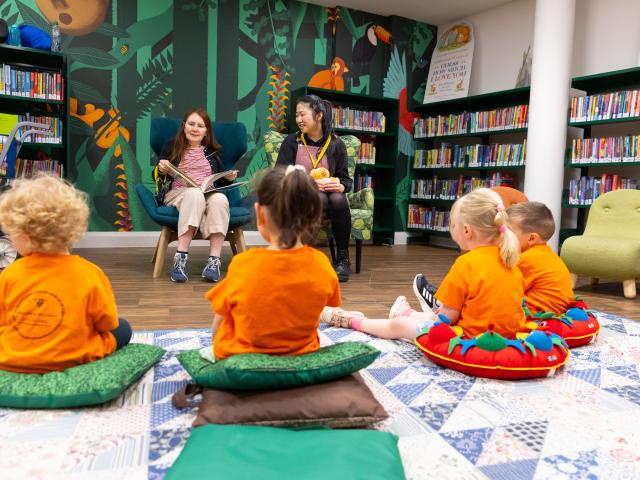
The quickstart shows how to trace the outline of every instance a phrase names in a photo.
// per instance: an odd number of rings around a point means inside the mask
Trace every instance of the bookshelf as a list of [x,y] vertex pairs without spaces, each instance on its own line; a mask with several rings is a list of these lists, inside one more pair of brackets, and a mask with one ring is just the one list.
[[413,110],[421,115],[414,127],[414,139],[417,144],[415,157],[410,160],[410,182],[407,218],[407,231],[421,233],[417,240],[434,236],[449,236],[449,211],[456,198],[473,189],[482,186],[508,185],[521,189],[526,151],[526,139],[529,93],[529,88],[525,87],[416,106]]
[[[63,176],[67,173],[69,150],[69,107],[66,59],[63,54],[28,48],[0,44],[0,111],[3,128],[0,132],[1,144],[5,143],[11,126],[18,121],[34,121],[52,126],[48,135],[32,135],[23,143],[18,155],[21,160],[16,162],[15,176],[31,176],[38,172],[56,172]],[[9,182],[5,171],[0,171],[0,182],[5,184]]]
[[[297,131],[295,120],[295,106],[298,98],[309,94],[313,94],[331,102],[337,110],[334,120],[338,124],[333,128],[338,135],[355,135],[362,141],[361,157],[357,163],[354,178],[354,191],[370,185],[374,192],[374,205],[373,238],[374,243],[394,244],[394,223],[396,180],[396,167],[398,155],[397,138],[398,132],[399,104],[397,99],[364,95],[305,86],[293,91],[291,97],[291,107],[288,123],[289,132]],[[380,112],[384,117],[384,124],[381,123],[381,117],[369,112]],[[378,128],[367,129],[368,124]]]
[[592,202],[601,194],[616,188],[630,188],[634,189],[638,187],[638,167],[640,163],[640,66],[621,70],[574,78],[571,87],[586,93],[571,98],[568,126],[582,129],[583,133],[582,138],[573,139],[569,148],[565,165],[579,170],[580,179],[572,178],[567,181],[563,199],[563,207],[578,209],[577,218],[576,233],[581,234],[584,230],[588,210]]

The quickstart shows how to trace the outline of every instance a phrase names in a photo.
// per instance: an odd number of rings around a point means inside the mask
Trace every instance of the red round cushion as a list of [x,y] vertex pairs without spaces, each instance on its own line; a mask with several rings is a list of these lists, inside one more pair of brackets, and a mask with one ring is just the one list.
[[566,312],[560,316],[556,316],[551,313],[539,313],[528,320],[533,320],[539,325],[538,329],[551,331],[562,337],[570,348],[584,345],[590,343],[595,340],[600,330],[600,325],[597,318],[584,301],[580,300],[574,300],[569,306]]
[[563,340],[553,333],[537,330],[530,333],[523,339],[510,340],[490,331],[472,339],[466,339],[456,334],[447,321],[435,325],[427,332],[417,337],[415,342],[425,356],[437,364],[474,376],[501,379],[519,379],[543,377],[553,375],[556,369],[562,367],[569,358],[569,352]]

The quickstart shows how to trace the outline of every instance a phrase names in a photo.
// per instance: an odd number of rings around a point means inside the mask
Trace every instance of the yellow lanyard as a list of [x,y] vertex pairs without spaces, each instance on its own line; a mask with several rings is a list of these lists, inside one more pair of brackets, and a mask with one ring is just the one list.
[[331,140],[331,134],[327,139],[318,156],[317,159],[312,155],[308,148],[303,134],[301,134],[301,140],[310,158],[312,165],[314,169],[318,166],[329,145]]

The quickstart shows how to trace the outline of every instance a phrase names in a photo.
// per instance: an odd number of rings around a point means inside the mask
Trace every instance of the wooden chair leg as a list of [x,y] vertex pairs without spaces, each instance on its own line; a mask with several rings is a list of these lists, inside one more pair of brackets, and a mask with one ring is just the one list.
[[234,229],[235,240],[236,246],[237,251],[241,253],[246,251],[247,250],[245,241],[243,231],[241,227],[237,227],[239,228]]
[[156,250],[153,257],[154,265],[153,274],[153,278],[158,278],[161,274],[167,248],[171,240],[171,230],[168,226],[163,226],[156,246]]
[[355,240],[356,244],[356,273],[360,274],[361,268],[362,246],[363,244],[362,240],[357,239]]
[[577,284],[578,279],[578,275],[573,273],[570,273],[571,284],[572,288],[575,288]]
[[332,263],[335,264],[336,260],[336,256],[334,239],[332,238],[328,238],[328,242],[331,256]]
[[233,254],[234,255],[238,254],[237,249],[235,234],[235,230],[231,230],[227,232],[227,234],[225,240],[228,241]]
[[623,287],[625,299],[626,298],[632,299],[636,297],[636,280],[634,279],[630,279],[626,280],[623,280]]
[[590,277],[590,285],[594,286],[599,284],[599,278],[595,277]]

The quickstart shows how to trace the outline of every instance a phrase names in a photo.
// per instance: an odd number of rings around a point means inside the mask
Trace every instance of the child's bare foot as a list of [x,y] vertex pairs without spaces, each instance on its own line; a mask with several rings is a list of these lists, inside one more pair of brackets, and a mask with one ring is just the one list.
[[402,316],[409,316],[415,311],[410,305],[407,300],[405,296],[398,296],[396,299],[389,312],[389,319]]
[[320,318],[322,322],[326,323],[332,327],[345,328],[352,328],[352,319],[360,319],[364,318],[364,313],[357,311],[348,311],[335,307],[325,307],[322,312]]

